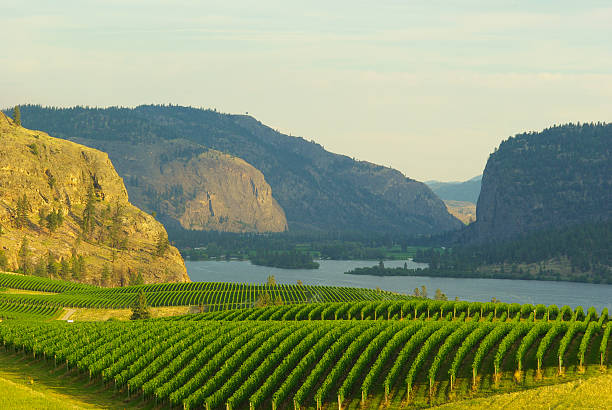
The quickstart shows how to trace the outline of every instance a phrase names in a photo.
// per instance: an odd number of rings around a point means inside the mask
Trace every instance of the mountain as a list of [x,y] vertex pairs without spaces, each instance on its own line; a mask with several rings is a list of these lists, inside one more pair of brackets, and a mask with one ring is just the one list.
[[[313,231],[337,231],[388,232],[410,234],[432,234],[460,228],[461,223],[448,213],[443,203],[425,184],[406,177],[396,170],[329,152],[314,142],[280,133],[262,124],[250,116],[222,114],[215,111],[176,106],[141,106],[134,108],[45,108],[30,105],[21,107],[22,121],[29,126],[43,129],[55,136],[68,139],[84,138],[91,147],[109,150],[109,144],[121,141],[129,152],[143,151],[151,145],[164,144],[164,156],[157,161],[184,163],[200,153],[215,150],[243,159],[260,171],[271,188],[272,195],[284,210],[290,230]],[[125,177],[128,191],[140,202],[135,181],[143,176],[135,162],[125,161],[126,165],[112,149],[109,157],[119,164],[118,171]],[[156,192],[162,194],[168,188],[165,183],[153,178],[150,182]],[[192,144],[193,153],[186,152],[174,145],[177,140]]]
[[482,179],[482,187],[477,206],[477,221],[469,227],[468,236],[475,241],[501,240],[514,237],[523,233],[549,228],[611,219],[612,213],[612,124],[569,124],[546,129],[541,132],[522,133],[503,142],[489,158]]
[[169,245],[164,227],[151,216],[130,204],[125,186],[113,166],[106,153],[18,126],[0,112],[0,266],[0,270],[13,269],[44,276],[54,276],[83,282],[110,285],[125,283],[140,273],[145,282],[189,281],[183,261],[177,249]]
[[425,182],[435,194],[443,200],[477,203],[481,188],[482,174],[466,181],[460,182],[442,182],[433,180]]
[[449,212],[450,213],[465,224],[472,223],[476,218],[476,203],[480,194],[482,174],[469,180],[461,182],[442,182],[433,180],[425,182],[432,191],[443,200]]
[[261,172],[242,159],[201,146],[185,139],[164,140],[160,139],[135,145],[131,142],[117,141],[103,141],[84,138],[70,138],[75,142],[94,147],[108,153],[120,174],[124,177],[132,201],[142,209],[156,213],[167,227],[195,230],[210,230],[234,232],[284,232],[287,228],[287,221],[283,210],[272,195],[272,191]]

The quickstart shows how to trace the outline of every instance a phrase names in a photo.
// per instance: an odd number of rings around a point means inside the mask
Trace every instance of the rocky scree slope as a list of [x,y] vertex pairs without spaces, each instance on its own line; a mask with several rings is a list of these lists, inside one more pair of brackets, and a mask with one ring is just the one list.
[[15,125],[10,119],[0,112],[0,248],[8,260],[8,268],[46,271],[50,260],[60,261],[80,257],[84,266],[79,277],[65,277],[68,273],[62,272],[63,277],[89,283],[113,285],[127,282],[130,276],[140,273],[146,282],[188,281],[185,265],[177,249],[167,244],[167,234],[161,223],[128,202],[128,195],[122,180],[116,172],[106,153],[71,142],[54,138],[40,131],[34,131]]

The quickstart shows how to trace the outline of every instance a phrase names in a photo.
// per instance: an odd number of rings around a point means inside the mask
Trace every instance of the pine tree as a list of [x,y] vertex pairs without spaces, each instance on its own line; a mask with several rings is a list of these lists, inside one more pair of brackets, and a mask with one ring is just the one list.
[[15,106],[14,109],[13,121],[17,126],[21,126],[21,119],[20,110],[19,106]]
[[0,249],[0,271],[6,271],[8,268],[8,259],[3,249]]
[[17,204],[17,209],[16,226],[20,229],[26,226],[28,221],[28,217],[27,217],[30,207],[28,200],[25,194],[20,198],[18,199]]
[[92,185],[88,190],[87,197],[87,201],[83,213],[81,225],[82,231],[85,236],[89,235],[92,231],[94,226],[95,218],[95,197]]
[[101,275],[101,282],[102,286],[108,287],[111,274],[111,270],[109,264],[104,264],[103,269]]
[[169,241],[167,237],[164,233],[165,232],[159,232],[158,237],[157,235],[156,246],[155,255],[159,257],[163,256],[166,252],[170,245]]
[[51,251],[48,251],[47,258],[47,271],[50,276],[52,275],[56,275],[59,273],[60,269],[59,265],[55,257]]
[[28,274],[30,270],[29,263],[29,253],[28,242],[27,237],[24,236],[22,240],[22,241],[18,255],[19,257],[19,266],[21,270],[24,274]]
[[147,319],[151,318],[151,313],[148,306],[145,293],[141,287],[139,293],[138,298],[135,304],[132,308],[132,313],[131,320],[143,319]]

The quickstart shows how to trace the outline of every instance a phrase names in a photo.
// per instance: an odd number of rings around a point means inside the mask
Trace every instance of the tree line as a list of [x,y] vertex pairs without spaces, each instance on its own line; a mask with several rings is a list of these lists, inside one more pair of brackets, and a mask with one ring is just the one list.
[[[612,242],[612,219],[528,233],[508,241],[455,247],[443,249],[439,248],[430,248],[418,251],[414,261],[428,263],[430,273],[444,274],[463,273],[467,277],[470,273],[478,277],[477,269],[489,265],[500,265],[497,277],[518,278],[533,278],[531,272],[526,272],[521,265],[528,264],[539,264],[540,267],[536,273],[538,279],[550,279],[571,280],[578,277],[587,282],[612,283],[612,254],[609,247]],[[547,271],[543,262],[557,258],[567,258],[572,273],[565,277],[559,273]],[[489,275],[483,272],[482,276]]]

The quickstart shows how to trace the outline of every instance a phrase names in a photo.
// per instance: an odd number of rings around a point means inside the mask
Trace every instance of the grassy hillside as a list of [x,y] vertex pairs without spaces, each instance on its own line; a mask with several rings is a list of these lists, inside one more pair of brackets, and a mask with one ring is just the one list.
[[76,373],[69,373],[61,368],[56,368],[45,361],[34,360],[19,353],[0,352],[0,404],[0,408],[7,409],[47,409],[51,410],[76,409],[142,408],[152,408],[153,406],[140,405],[129,401],[122,395],[98,385],[89,383],[89,380]]

